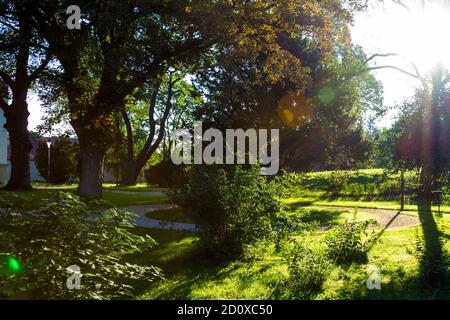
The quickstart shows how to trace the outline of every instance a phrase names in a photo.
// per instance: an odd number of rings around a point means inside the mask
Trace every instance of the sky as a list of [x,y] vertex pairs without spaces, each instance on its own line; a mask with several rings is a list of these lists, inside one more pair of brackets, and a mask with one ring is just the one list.
[[[450,42],[441,40],[446,38],[444,32],[450,30],[450,13],[437,6],[426,7],[425,15],[417,4],[421,1],[409,0],[403,1],[410,7],[411,12],[391,1],[380,1],[371,0],[367,11],[356,14],[351,30],[353,43],[363,47],[369,57],[373,54],[397,53],[396,56],[376,58],[371,62],[371,66],[393,65],[414,73],[413,62],[423,75],[425,74],[438,59],[446,59],[445,64],[450,67]],[[414,78],[392,69],[380,69],[372,72],[382,82],[384,89],[384,97],[385,105],[393,107],[413,95],[416,88],[420,86],[420,82]],[[30,112],[29,123],[33,131],[40,122],[41,116],[40,103],[35,95],[30,94],[28,100]],[[392,108],[384,117],[378,120],[375,126],[380,128],[389,126],[395,121],[396,109]],[[438,2],[450,2],[446,0],[434,0]]]
[[[435,0],[431,6],[428,2],[424,10],[420,1],[404,0],[403,3],[408,5],[409,10],[391,1],[371,1],[367,12],[358,13],[355,17],[352,29],[352,37],[353,43],[362,46],[369,57],[374,54],[388,54],[395,53],[395,56],[379,57],[370,62],[371,66],[383,66],[390,65],[398,67],[406,71],[414,73],[416,66],[421,76],[426,76],[438,61],[442,61],[446,66],[450,68],[450,42],[446,40],[450,25],[449,0]],[[395,106],[413,95],[416,89],[421,86],[421,82],[417,79],[393,69],[381,69],[372,72],[382,82],[384,89],[384,97],[385,105],[392,107],[386,116],[378,121],[376,127],[388,127],[394,122],[397,111]]]

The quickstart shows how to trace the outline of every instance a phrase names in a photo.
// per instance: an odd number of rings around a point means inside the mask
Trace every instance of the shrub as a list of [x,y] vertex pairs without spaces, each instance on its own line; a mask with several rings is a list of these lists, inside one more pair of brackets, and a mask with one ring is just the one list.
[[[160,272],[154,267],[131,264],[124,261],[124,255],[151,248],[156,242],[149,237],[137,236],[129,232],[131,213],[116,209],[91,209],[76,196],[66,193],[55,193],[40,202],[35,210],[22,209],[17,206],[4,210],[0,215],[0,256],[4,256],[0,261],[0,298],[49,299],[67,299],[74,298],[105,299],[132,296],[132,282],[137,280],[151,282]],[[73,265],[79,266],[82,274],[80,290],[67,290],[66,283],[68,275],[66,268]]]
[[272,233],[271,218],[280,210],[280,204],[276,197],[274,186],[266,182],[266,178],[260,175],[258,165],[247,168],[240,166],[201,166],[197,165],[188,168],[187,175],[185,183],[169,192],[169,198],[184,209],[198,226],[201,246],[217,258],[224,260],[242,257],[248,247]]
[[356,221],[355,217],[352,221],[347,221],[333,229],[325,238],[327,246],[327,256],[338,264],[346,264],[354,262],[365,262],[367,259],[367,251],[378,239],[377,235],[374,230],[371,234],[367,229],[369,225],[378,223],[374,220]]
[[50,153],[50,176],[48,179],[48,148],[45,141],[41,141],[38,146],[35,158],[36,166],[39,172],[39,174],[52,184],[63,184],[68,182],[72,178],[78,176],[77,168],[78,162],[78,146],[72,142],[68,136],[63,136],[58,138],[52,143]]
[[284,298],[295,299],[310,299],[323,291],[323,285],[326,279],[330,264],[327,258],[323,255],[313,253],[310,249],[300,246],[296,246],[288,260],[288,268],[290,276],[287,283],[283,283],[283,294]]
[[[292,236],[304,235],[305,233],[317,231],[319,225],[317,221],[307,222],[303,222],[303,216],[295,215],[286,215],[283,211],[283,213],[277,215],[272,221],[272,228],[274,231],[271,238],[272,242],[275,244],[275,252],[287,251],[291,251],[291,245],[297,246],[296,239]],[[305,212],[309,212],[304,209],[299,209]]]
[[148,185],[156,185],[160,187],[171,187],[178,184],[182,178],[182,167],[175,165],[170,161],[162,161],[152,166],[144,171],[144,176],[145,180]]
[[305,179],[305,174],[289,173],[283,170],[282,169],[281,173],[270,182],[275,185],[281,197],[289,197],[297,195],[302,187],[303,187],[303,183]]

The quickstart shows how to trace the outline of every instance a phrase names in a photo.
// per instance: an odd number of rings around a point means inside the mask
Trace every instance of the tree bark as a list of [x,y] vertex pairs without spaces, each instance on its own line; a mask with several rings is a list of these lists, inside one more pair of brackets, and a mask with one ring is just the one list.
[[400,211],[402,211],[404,210],[405,198],[405,184],[404,171],[402,168],[401,175],[401,179],[400,194],[401,192],[400,199]]
[[5,187],[5,190],[31,190],[30,159],[30,152],[32,148],[27,127],[28,127],[28,119],[29,113],[27,108],[26,97],[17,97],[11,106],[11,109],[5,112],[6,123],[5,127],[9,133],[11,156],[11,175],[9,181]]
[[137,156],[134,155],[134,149],[133,132],[131,122],[126,111],[122,108],[122,115],[125,125],[127,133],[127,157],[123,172],[122,173],[122,185],[127,186],[131,186],[136,184],[140,173],[143,168],[160,145],[164,136],[166,123],[172,108],[173,85],[181,79],[172,80],[172,74],[169,79],[167,96],[164,110],[160,120],[159,118],[159,132],[155,139],[156,127],[156,121],[154,118],[156,103],[156,101],[160,86],[159,81],[154,84],[149,110],[149,134],[143,147]]
[[431,211],[432,193],[432,189],[433,179],[431,171],[431,168],[426,165],[422,167],[420,176],[420,180],[421,190],[420,190],[418,199],[419,205],[422,211]]
[[102,195],[103,167],[103,164],[106,151],[102,148],[97,148],[87,142],[80,140],[80,182],[77,190],[77,194],[82,197],[90,199],[100,199]]
[[47,65],[48,61],[41,65],[32,75],[28,75],[28,66],[30,50],[31,28],[29,17],[24,11],[18,14],[19,29],[18,40],[18,49],[15,62],[16,66],[15,75],[14,79],[1,69],[1,77],[10,88],[12,92],[12,101],[11,105],[3,108],[6,120],[5,128],[9,132],[11,155],[11,175],[9,181],[5,187],[6,190],[28,190],[32,189],[30,171],[30,157],[31,145],[28,130],[28,117],[29,115],[27,101],[26,103],[28,90],[31,84],[36,78],[42,69]]

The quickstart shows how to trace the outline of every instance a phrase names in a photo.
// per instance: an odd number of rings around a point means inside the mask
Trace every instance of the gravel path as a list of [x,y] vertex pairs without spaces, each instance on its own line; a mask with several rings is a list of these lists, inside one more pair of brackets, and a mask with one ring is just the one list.
[[175,207],[175,205],[167,204],[156,204],[152,205],[147,205],[131,206],[121,207],[135,213],[139,216],[134,221],[135,225],[139,227],[150,228],[179,230],[196,231],[196,225],[187,223],[175,222],[171,222],[165,221],[149,218],[146,215],[147,212],[161,210],[171,209]]
[[[418,216],[412,216],[400,213],[396,210],[375,209],[369,208],[358,208],[358,211],[370,214],[375,216],[381,228],[385,229],[392,229],[419,225],[421,223]],[[315,205],[307,207],[311,208],[326,209],[341,210],[353,212],[356,209],[353,207],[348,207],[326,206],[318,206]]]

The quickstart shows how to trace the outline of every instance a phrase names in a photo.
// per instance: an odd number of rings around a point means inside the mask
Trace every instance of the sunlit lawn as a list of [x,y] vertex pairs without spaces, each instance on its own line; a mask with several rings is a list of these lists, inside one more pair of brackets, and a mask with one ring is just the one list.
[[[285,283],[289,278],[286,260],[282,255],[274,253],[272,245],[266,243],[257,250],[259,258],[248,261],[240,261],[217,265],[196,248],[196,236],[187,232],[143,229],[139,233],[147,233],[153,236],[160,244],[157,248],[133,258],[142,263],[157,265],[163,269],[167,279],[158,282],[138,298],[143,299],[276,299],[281,297]],[[413,245],[417,234],[421,234],[421,226],[411,227],[384,231],[381,236],[381,241],[370,248],[368,263],[356,264],[346,267],[335,266],[329,270],[328,277],[324,285],[324,292],[315,298],[322,299],[427,299],[431,297],[418,286],[418,261],[414,253]],[[316,220],[321,226],[332,227],[351,217],[354,213],[335,210],[319,210],[311,209],[305,219],[309,221]],[[302,243],[317,253],[323,252],[324,247],[323,239],[327,232],[322,229],[303,238]],[[377,265],[381,270],[382,277],[381,290],[368,290],[366,285],[367,277],[367,266]],[[443,226],[447,237],[449,237],[450,219],[438,219]],[[450,253],[450,241],[444,245],[444,252]],[[301,214],[304,210],[292,209],[289,214]],[[360,219],[368,219],[372,216],[358,213]],[[449,298],[448,294],[442,293],[440,298]]]
[[[5,204],[21,203],[22,208],[25,202],[25,207],[32,209],[36,207],[44,201],[47,196],[55,192],[55,190],[36,189],[32,191],[20,192],[14,192],[0,191],[0,208],[3,202]],[[103,195],[103,199],[109,202],[111,206],[121,206],[142,205],[146,205],[163,203],[167,203],[167,197],[163,196],[154,196],[134,194],[124,194],[120,193],[104,192]],[[71,189],[60,189],[61,192],[73,192]]]
[[[395,210],[400,210],[400,205],[399,201],[387,200],[359,200],[344,198],[330,198],[324,197],[322,193],[317,192],[313,193],[307,192],[309,193],[303,196],[298,196],[282,199],[282,202],[289,204],[307,205],[328,206],[344,207],[367,208]],[[405,204],[404,211],[416,212],[418,210],[416,204]],[[450,205],[446,204],[440,205],[440,211],[446,213],[450,213]],[[438,206],[433,204],[432,209],[433,212],[438,212]]]
[[184,213],[182,209],[177,207],[177,208],[162,210],[152,211],[147,213],[146,216],[154,219],[166,221],[177,222],[191,223],[193,222],[191,218]]
[[[145,183],[139,183],[134,186],[130,186],[126,187],[122,186],[118,186],[114,183],[103,183],[102,185],[103,191],[115,191],[138,192],[151,192],[160,191],[164,192],[167,191],[167,188],[162,188],[154,186],[149,186]],[[33,187],[37,189],[63,190],[76,190],[79,184],[74,184],[52,185],[48,185],[44,182],[34,182]]]

